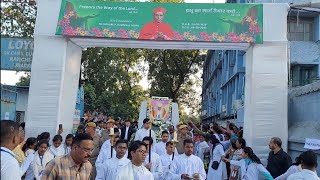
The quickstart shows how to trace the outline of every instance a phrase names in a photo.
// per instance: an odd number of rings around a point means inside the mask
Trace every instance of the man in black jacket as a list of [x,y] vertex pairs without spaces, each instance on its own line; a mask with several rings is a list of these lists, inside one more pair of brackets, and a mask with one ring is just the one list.
[[126,119],[125,122],[125,126],[121,128],[121,139],[123,139],[127,141],[129,141],[130,140],[132,135],[134,132],[134,130],[131,126],[130,120],[128,119]]
[[269,149],[270,147],[271,151],[269,154],[268,159],[267,169],[273,177],[274,178],[275,178],[281,175],[286,172],[291,165],[292,163],[292,161],[289,155],[285,152],[283,150],[281,147],[282,146],[282,142],[280,138],[276,137],[275,137],[273,138],[272,138],[269,144]]

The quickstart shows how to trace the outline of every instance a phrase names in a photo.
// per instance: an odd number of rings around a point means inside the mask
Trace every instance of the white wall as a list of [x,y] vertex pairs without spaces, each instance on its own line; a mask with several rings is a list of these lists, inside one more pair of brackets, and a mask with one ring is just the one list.
[[28,89],[24,90],[22,89],[18,89],[17,92],[16,110],[17,111],[25,111],[25,112],[27,111],[28,99],[29,90]]
[[264,13],[264,44],[256,44],[248,49],[244,57],[246,64],[245,86],[244,119],[244,138],[246,139],[248,146],[251,146],[256,154],[260,157],[263,163],[266,164],[269,150],[268,145],[270,138],[275,137],[281,138],[283,143],[283,150],[287,149],[288,132],[287,109],[288,75],[288,66],[287,43],[286,33],[287,25],[287,13],[288,5],[282,4],[277,5],[269,4],[265,4],[263,9]]

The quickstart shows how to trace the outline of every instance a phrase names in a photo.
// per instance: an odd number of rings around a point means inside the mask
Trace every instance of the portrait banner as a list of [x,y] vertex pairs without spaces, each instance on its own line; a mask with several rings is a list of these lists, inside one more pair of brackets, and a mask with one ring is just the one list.
[[223,4],[185,3],[162,3],[140,2],[117,2],[95,1],[71,0],[62,0],[56,35],[72,36],[77,37],[91,37],[121,39],[146,40],[165,41],[184,41],[236,43],[263,43],[263,4]]

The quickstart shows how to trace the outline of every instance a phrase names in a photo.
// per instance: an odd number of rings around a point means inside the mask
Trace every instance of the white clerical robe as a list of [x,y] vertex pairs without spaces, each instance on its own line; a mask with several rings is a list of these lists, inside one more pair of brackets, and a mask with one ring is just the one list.
[[[106,141],[105,141],[102,146],[100,150],[99,154],[95,163],[96,167],[101,166],[106,160],[111,158],[111,146],[110,139]],[[112,157],[115,157],[116,155],[115,147],[113,147],[113,150]],[[128,150],[125,155],[126,158],[128,155]]]
[[[159,155],[153,152],[151,152],[151,162],[152,164],[151,168],[151,172],[153,175],[155,180],[160,180],[162,176],[162,166],[161,162],[160,157]],[[145,165],[149,163],[149,152],[146,157],[145,162],[142,164]]]
[[206,178],[206,174],[203,163],[199,157],[192,155],[188,156],[184,154],[183,154],[178,157],[179,158],[174,158],[172,165],[170,169],[170,172],[168,180],[181,180],[181,175],[184,174],[188,174],[191,178],[195,173],[199,173],[200,179],[201,180],[205,180]]
[[[136,132],[134,141],[140,140],[141,142],[143,139],[143,138],[150,135],[150,129],[147,129],[143,128],[141,129],[140,129]],[[151,137],[153,138],[153,142],[155,145],[156,141],[156,135],[154,131],[152,129],[151,132]]]
[[133,165],[132,162],[129,162],[129,163],[121,168],[118,172],[117,177],[116,175],[116,180],[154,180],[154,177],[152,173],[146,168],[142,165],[138,167],[138,166]]
[[203,162],[204,159],[204,154],[205,152],[209,152],[209,148],[210,150],[208,143],[206,141],[200,142],[200,140],[198,144],[197,142],[195,155],[199,157]]
[[162,180],[167,180],[169,177],[169,171],[171,167],[173,161],[174,160],[172,159],[177,157],[173,156],[173,154],[170,155],[166,153],[166,154],[161,155],[160,158],[162,166],[163,173],[162,176]]
[[123,167],[129,163],[131,161],[125,157],[124,157],[120,159],[116,158],[118,157],[113,157],[113,158],[106,160],[105,161],[101,166],[97,166],[96,168],[97,172],[96,180],[115,180],[115,179],[117,176],[119,169]]
[[161,141],[161,142],[156,143],[155,146],[155,153],[156,153],[160,156],[166,154],[166,142]]
[[[153,148],[152,146],[152,151],[158,154],[159,156],[167,154],[166,146],[166,142],[160,141],[162,142],[158,142]],[[177,150],[175,147],[175,156],[178,155],[179,155]]]

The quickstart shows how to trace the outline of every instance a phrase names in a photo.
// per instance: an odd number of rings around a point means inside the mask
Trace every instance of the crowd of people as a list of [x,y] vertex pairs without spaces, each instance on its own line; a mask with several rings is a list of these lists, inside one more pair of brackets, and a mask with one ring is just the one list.
[[275,137],[271,139],[269,145],[270,151],[266,168],[243,138],[243,129],[236,126],[228,121],[225,128],[216,124],[204,125],[200,128],[191,122],[185,124],[180,123],[175,126],[170,126],[167,131],[161,131],[161,138],[157,138],[155,133],[151,128],[152,124],[151,120],[147,118],[143,120],[143,126],[138,129],[138,123],[131,124],[129,119],[121,120],[120,118],[102,117],[98,114],[84,119],[83,124],[79,126],[75,135],[69,134],[63,138],[61,128],[53,137],[47,132],[43,132],[37,137],[28,137],[25,141],[24,124],[19,125],[13,121],[1,120],[1,180],[16,180],[20,179],[31,180],[95,180],[191,180],[256,180],[260,179],[293,180],[303,179],[312,180],[320,180],[316,173],[317,159],[316,153],[310,150],[303,152],[293,164],[290,157],[282,148],[282,142],[280,138]]

